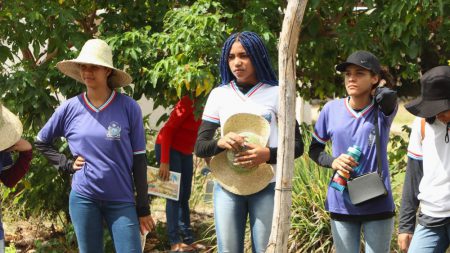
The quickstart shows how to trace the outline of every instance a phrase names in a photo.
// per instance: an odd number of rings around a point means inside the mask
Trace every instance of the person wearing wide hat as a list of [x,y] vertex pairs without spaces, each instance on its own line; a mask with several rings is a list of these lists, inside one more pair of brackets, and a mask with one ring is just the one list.
[[[330,213],[333,242],[336,253],[360,253],[361,235],[363,233],[366,252],[390,252],[390,243],[394,227],[395,208],[390,181],[389,165],[387,157],[387,147],[391,125],[398,109],[396,92],[391,89],[395,86],[392,78],[387,69],[381,66],[377,57],[370,52],[361,50],[353,53],[343,62],[336,66],[336,70],[343,74],[347,96],[327,102],[321,111],[314,127],[313,136],[309,150],[309,157],[323,167],[330,168],[335,171],[328,187],[325,208]],[[379,153],[382,180],[387,191],[386,195],[366,202],[355,206],[351,201],[345,178],[340,175],[346,175],[354,177],[378,171],[377,153]],[[359,163],[351,156],[347,154],[347,149],[358,146],[361,152]],[[331,155],[326,152],[325,147],[327,141],[331,141],[332,153]],[[379,130],[379,151],[376,144],[376,126]]]
[[[26,173],[29,169],[30,163],[32,159],[32,147],[30,143],[24,139],[21,138],[22,132],[22,125],[18,117],[11,112],[7,108],[0,104],[0,181],[6,186],[10,188],[14,187],[18,182]],[[1,208],[0,210],[0,252],[5,252],[4,233],[1,218]],[[10,154],[15,151],[19,152],[18,159],[14,162]]]
[[[449,139],[450,123],[450,66],[438,66],[424,73],[420,80],[421,86],[421,96],[405,105],[406,109],[416,117],[412,125],[407,154],[408,159],[399,218],[399,228],[398,243],[400,250],[412,252],[445,252],[449,248],[450,238],[450,147]],[[416,214],[419,207],[418,222],[416,227]]]
[[[224,44],[220,61],[220,70],[222,83],[211,91],[205,106],[195,148],[195,154],[200,157],[213,157],[210,163],[212,173],[216,180],[213,196],[214,200],[214,216],[218,248],[218,252],[244,252],[244,242],[247,217],[249,217],[253,252],[265,252],[271,231],[274,201],[274,194],[278,133],[277,121],[279,96],[278,81],[270,63],[268,52],[260,37],[252,32],[239,32],[231,35]],[[295,157],[299,157],[303,152],[303,144],[299,130],[298,123],[295,130]],[[221,126],[221,138],[215,139],[215,131]]]
[[[103,252],[103,222],[105,221],[111,234],[116,252],[142,252],[139,230],[142,234],[154,228],[154,222],[151,216],[147,194],[146,165],[146,144],[141,109],[133,99],[116,91],[115,88],[125,86],[131,83],[132,79],[127,73],[114,67],[112,60],[112,50],[105,41],[98,39],[90,39],[85,43],[76,59],[58,62],[56,66],[61,72],[86,86],[86,91],[60,105],[38,134],[35,143],[37,149],[41,151],[52,164],[60,170],[73,173],[72,188],[69,198],[69,210],[74,227],[80,252]],[[73,158],[67,157],[59,152],[52,144],[55,138],[66,137]]]

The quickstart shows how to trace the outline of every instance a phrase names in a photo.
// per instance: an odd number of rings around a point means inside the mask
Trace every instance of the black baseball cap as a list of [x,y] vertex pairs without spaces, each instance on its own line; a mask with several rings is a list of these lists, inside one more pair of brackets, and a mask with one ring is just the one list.
[[353,53],[348,57],[346,61],[337,65],[336,68],[337,71],[344,72],[349,65],[356,65],[366,69],[375,73],[376,74],[380,74],[381,68],[379,61],[376,56],[371,53],[367,51],[364,51],[360,50],[362,51],[357,51]]

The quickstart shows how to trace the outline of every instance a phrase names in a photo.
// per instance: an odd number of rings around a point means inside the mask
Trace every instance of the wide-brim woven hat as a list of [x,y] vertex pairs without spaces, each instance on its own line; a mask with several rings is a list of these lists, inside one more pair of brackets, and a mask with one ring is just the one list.
[[5,107],[2,105],[0,105],[0,152],[14,145],[21,137],[23,130],[22,124],[19,118]]
[[84,45],[81,50],[79,55],[76,59],[70,60],[64,60],[57,63],[56,66],[62,73],[78,81],[79,82],[84,83],[81,77],[80,72],[80,64],[89,64],[101,66],[109,68],[113,70],[111,74],[108,79],[108,81],[112,87],[121,87],[129,85],[132,81],[132,79],[130,75],[124,71],[118,69],[113,66],[113,61],[112,50],[110,46],[104,41],[100,39],[89,39]]
[[[264,163],[258,165],[252,168],[245,168],[233,165],[234,152],[230,150],[226,150],[213,157],[210,163],[211,171],[218,183],[226,190],[238,195],[248,195],[256,193],[265,188],[270,182],[274,175],[274,172],[271,165]],[[223,135],[232,132],[247,137],[247,142],[259,145],[263,147],[267,145],[270,134],[270,126],[267,120],[258,115],[246,113],[240,113],[232,116],[226,121],[223,127]]]
[[450,66],[438,66],[428,71],[422,76],[420,81],[421,85],[421,96],[416,99],[405,105],[405,107],[409,112],[418,117],[427,118],[435,116],[440,113],[445,111],[450,110]]

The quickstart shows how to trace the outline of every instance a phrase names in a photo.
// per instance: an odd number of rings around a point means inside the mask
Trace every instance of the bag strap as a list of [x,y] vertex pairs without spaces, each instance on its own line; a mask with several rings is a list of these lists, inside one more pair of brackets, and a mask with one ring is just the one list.
[[377,166],[377,172],[382,178],[382,173],[381,164],[382,164],[380,151],[381,149],[379,128],[378,117],[378,106],[376,103],[374,108],[375,112],[374,111],[375,121],[375,129],[376,137],[375,135],[376,147]]

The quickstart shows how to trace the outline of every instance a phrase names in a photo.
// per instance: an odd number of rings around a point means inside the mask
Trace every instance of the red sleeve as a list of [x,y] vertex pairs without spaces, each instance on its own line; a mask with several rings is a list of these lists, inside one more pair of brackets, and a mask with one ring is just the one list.
[[161,140],[160,145],[161,143],[161,163],[169,163],[170,159],[170,150],[173,137],[176,132],[176,130],[180,128],[188,116],[193,113],[193,101],[187,96],[185,96],[177,103],[172,111],[168,120],[165,124],[162,131],[160,133],[159,139]]
[[27,172],[29,169],[30,163],[32,159],[32,150],[28,150],[30,151],[24,151],[19,153],[19,155],[18,159],[13,166],[9,169],[5,170],[0,173],[0,179],[6,186],[10,188],[14,187]]

